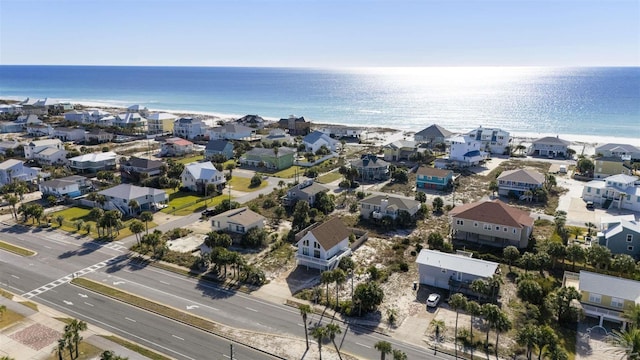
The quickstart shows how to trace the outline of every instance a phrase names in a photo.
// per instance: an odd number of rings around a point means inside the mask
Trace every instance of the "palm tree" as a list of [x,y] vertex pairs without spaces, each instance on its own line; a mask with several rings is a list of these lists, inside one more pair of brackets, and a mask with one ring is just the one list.
[[488,290],[487,282],[486,282],[482,279],[477,279],[473,280],[469,288],[481,298],[485,296],[487,294]]
[[575,271],[575,263],[578,261],[584,261],[584,260],[586,256],[584,249],[578,244],[572,244],[566,247],[566,258],[571,261],[572,261],[572,271]]
[[512,324],[508,317],[506,313],[502,311],[499,311],[496,321],[493,325],[493,327],[496,333],[496,337],[495,350],[496,359],[498,360],[498,347],[499,337],[500,333],[505,332],[511,329]]
[[381,355],[381,360],[385,359],[386,354],[390,354],[392,351],[392,344],[386,341],[379,341],[374,344],[374,348],[379,351],[380,351]]
[[11,207],[12,209],[12,213],[13,217],[17,220],[17,212],[16,205],[19,201],[19,199],[17,196],[13,195],[7,195],[5,198]]
[[623,313],[623,318],[627,320],[629,323],[633,324],[637,327],[639,327],[640,325],[640,304],[635,304],[635,306],[626,309]]
[[335,338],[337,334],[338,335],[342,333],[341,329],[340,329],[339,325],[338,325],[334,323],[330,323],[326,325],[326,327],[327,335],[333,344],[335,349],[338,354],[340,360],[342,359],[341,356],[340,351],[335,342]]
[[134,199],[132,199],[128,202],[128,206],[130,209],[130,213],[134,214],[136,210],[140,208],[140,206],[138,202]]
[[435,341],[434,350],[434,356],[437,352],[437,345],[446,330],[446,327],[444,321],[440,320],[433,319],[430,324],[430,325],[434,330]]
[[101,194],[97,194],[96,198],[96,202],[100,205],[100,207],[104,209],[104,205],[105,205],[107,201],[106,196]]
[[69,324],[65,326],[65,332],[67,332],[67,328],[71,335],[72,340],[74,344],[75,351],[75,355],[76,359],[79,355],[78,352],[79,342],[83,339],[79,332],[87,330],[87,323],[83,321],[75,319],[72,319]]
[[408,359],[407,354],[402,351],[398,349],[394,349],[392,353],[393,357],[393,360],[406,360]]
[[306,304],[303,304],[299,306],[300,313],[302,317],[305,330],[305,334],[307,350],[309,347],[309,341],[307,327],[307,318],[308,314],[312,312],[312,309],[310,305]]
[[509,268],[509,272],[511,272],[512,266],[513,263],[519,259],[520,255],[518,248],[512,245],[508,246],[503,249],[503,257],[507,260]]
[[65,350],[67,344],[66,339],[66,338],[62,337],[64,338],[59,339],[57,343],[57,345],[54,349],[54,352],[58,355],[58,359],[61,360],[63,360],[63,353]]
[[274,147],[273,150],[274,156],[275,154],[276,162],[276,169],[279,169],[279,149],[278,147]]
[[456,312],[456,318],[455,327],[454,340],[455,356],[457,359],[457,333],[458,325],[459,309],[465,309],[467,304],[467,298],[463,294],[459,293],[455,293],[450,297],[449,302],[449,307]]
[[135,235],[137,242],[138,245],[140,245],[140,236],[139,234],[143,232],[145,228],[143,223],[139,220],[136,219],[131,222],[129,226],[129,230]]
[[322,343],[324,342],[327,337],[327,330],[324,326],[318,325],[317,326],[311,329],[311,334],[313,338],[317,340],[318,344],[319,354],[319,359],[321,360],[322,358],[322,351],[321,353]]
[[499,274],[495,274],[488,278],[487,281],[487,288],[488,286],[487,292],[488,290],[491,294],[493,303],[497,302],[497,298],[499,294],[500,286],[504,283],[501,276]]
[[553,344],[549,346],[545,352],[545,356],[550,360],[568,360],[568,355],[566,351],[561,347],[557,344]]
[[475,301],[468,301],[466,307],[466,311],[469,313],[470,317],[470,336],[473,341],[473,323],[474,317],[479,317],[482,313],[481,311],[482,309],[479,303]]
[[333,279],[336,284],[336,309],[340,309],[339,300],[339,289],[342,283],[343,284],[346,280],[346,276],[345,272],[341,269],[337,269],[333,270],[333,274],[332,275]]
[[634,325],[625,331],[621,331],[613,330],[608,340],[616,347],[618,348],[617,351],[625,354],[627,360],[640,360],[640,329]]
[[526,354],[527,360],[531,360],[533,347],[536,343],[536,340],[539,335],[537,327],[533,325],[527,324],[517,332],[516,337],[516,342],[520,345],[526,347]]
[[482,304],[482,313],[488,325],[487,328],[486,335],[485,348],[489,349],[488,348],[489,344],[489,335],[490,329],[494,327],[499,320],[500,315],[500,309],[497,305],[491,304]]
[[538,328],[537,336],[535,337],[534,341],[537,347],[539,352],[538,356],[538,360],[541,360],[543,352],[546,345],[550,347],[557,343],[558,339],[556,333],[549,325],[545,325]]
[[591,222],[586,222],[585,224],[586,228],[587,226],[588,232],[587,236],[591,236],[591,228],[596,228],[595,224],[594,224]]
[[321,282],[322,284],[326,284],[326,305],[329,306],[329,284],[333,282],[333,272],[331,271],[325,271],[321,273]]
[[149,234],[148,229],[148,223],[153,220],[153,214],[149,211],[145,211],[140,214],[140,220],[144,222],[145,224],[146,230],[146,234]]

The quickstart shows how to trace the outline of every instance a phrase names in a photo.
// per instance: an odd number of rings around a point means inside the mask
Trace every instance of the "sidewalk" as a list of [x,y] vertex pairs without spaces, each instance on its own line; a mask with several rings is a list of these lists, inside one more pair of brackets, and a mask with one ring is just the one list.
[[[17,359],[48,359],[54,352],[54,348],[64,332],[65,323],[55,318],[68,318],[69,316],[37,303],[38,311],[32,309],[19,303],[27,300],[14,295],[13,300],[0,296],[0,305],[5,305],[8,309],[25,317],[19,321],[0,330],[0,356],[6,356]],[[143,360],[147,358],[99,335],[109,336],[113,334],[88,323],[88,330],[82,333],[84,341],[103,350],[110,350],[120,356],[127,357],[131,360]]]

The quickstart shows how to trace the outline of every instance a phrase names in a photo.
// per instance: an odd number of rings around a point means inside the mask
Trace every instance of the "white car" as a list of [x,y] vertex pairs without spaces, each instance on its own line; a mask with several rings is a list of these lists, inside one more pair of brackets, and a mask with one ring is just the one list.
[[439,304],[440,298],[441,298],[439,294],[433,293],[434,294],[430,294],[426,302],[427,307],[435,308]]

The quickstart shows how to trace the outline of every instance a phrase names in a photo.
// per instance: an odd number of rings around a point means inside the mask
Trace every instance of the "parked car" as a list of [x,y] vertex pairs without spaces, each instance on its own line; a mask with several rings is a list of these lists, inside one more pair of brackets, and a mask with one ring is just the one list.
[[203,217],[209,217],[215,215],[215,210],[211,209],[206,209],[201,213]]
[[587,201],[586,206],[587,209],[594,209],[594,205],[593,201]]
[[439,294],[435,293],[431,293],[433,294],[430,294],[426,302],[427,307],[429,308],[433,308],[437,307],[439,303],[441,298]]

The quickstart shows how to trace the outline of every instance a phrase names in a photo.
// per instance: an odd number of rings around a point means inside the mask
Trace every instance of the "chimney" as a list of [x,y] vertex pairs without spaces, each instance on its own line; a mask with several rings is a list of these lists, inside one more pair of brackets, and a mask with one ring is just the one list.
[[386,209],[388,205],[388,196],[385,197],[385,198],[381,200],[381,211],[382,213],[386,212]]

